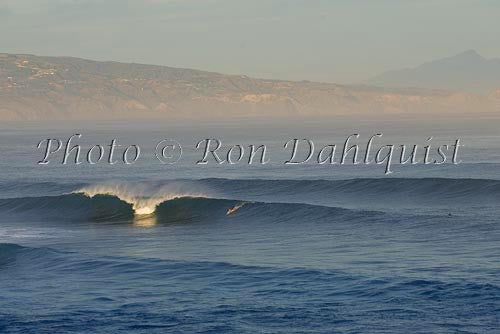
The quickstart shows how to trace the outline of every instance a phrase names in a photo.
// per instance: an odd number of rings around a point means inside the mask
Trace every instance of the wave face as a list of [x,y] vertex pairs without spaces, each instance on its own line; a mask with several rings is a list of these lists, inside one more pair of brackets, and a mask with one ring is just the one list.
[[[164,221],[171,221],[177,219],[188,219],[202,216],[206,217],[210,216],[214,217],[225,214],[228,209],[236,205],[239,201],[235,201],[190,197],[181,197],[175,196],[170,198],[156,199],[141,199],[129,198],[125,200],[113,195],[96,194],[91,197],[80,193],[66,195],[13,199],[0,199],[0,210],[4,215],[24,217],[39,220],[45,220],[65,222],[79,222],[83,221],[104,222],[130,221],[154,216]],[[148,205],[147,208],[141,205]]]
[[[235,200],[185,196],[172,196],[149,198],[133,197],[129,194],[122,197],[115,195],[97,193],[91,196],[79,192],[58,196],[52,196],[6,199],[0,199],[0,212],[4,215],[25,217],[37,220],[45,220],[65,222],[106,222],[135,221],[152,217],[158,222],[169,222],[198,219],[215,220],[227,217],[238,217],[244,219],[250,223],[254,220],[262,220],[278,222],[283,221],[295,222],[310,219],[320,220],[328,217],[345,220],[351,220],[384,215],[380,212],[354,210],[297,203],[280,203],[250,202]],[[147,205],[147,212],[145,212],[145,205]]]
[[357,202],[361,204],[380,203],[390,201],[391,205],[399,204],[444,206],[470,204],[500,204],[500,180],[472,179],[457,179],[435,178],[412,179],[402,178],[384,178],[380,179],[323,180],[238,180],[216,179],[202,180],[203,183],[224,193],[247,198],[262,197],[266,198],[271,197],[275,200],[294,200],[302,198],[304,202],[333,204],[338,203],[347,204]]
[[[113,221],[137,219],[137,217],[154,215],[165,220],[173,216],[179,216],[176,210],[184,212],[184,218],[204,216],[218,216],[222,213],[231,216],[244,212],[247,218],[258,218],[264,215],[277,217],[286,216],[291,211],[296,212],[295,219],[306,219],[327,214],[339,215],[343,208],[350,211],[355,216],[359,214],[371,216],[400,207],[442,207],[448,212],[457,212],[451,208],[480,207],[484,208],[489,206],[493,211],[497,210],[500,199],[500,181],[492,180],[460,179],[360,179],[331,181],[321,180],[249,180],[206,179],[197,181],[187,180],[136,183],[112,182],[98,184],[73,186],[74,189],[64,194],[44,196],[0,198],[0,210],[3,214],[39,217],[40,219],[89,221]],[[53,193],[54,185],[50,184],[48,192]],[[44,188],[43,183],[36,188]]]

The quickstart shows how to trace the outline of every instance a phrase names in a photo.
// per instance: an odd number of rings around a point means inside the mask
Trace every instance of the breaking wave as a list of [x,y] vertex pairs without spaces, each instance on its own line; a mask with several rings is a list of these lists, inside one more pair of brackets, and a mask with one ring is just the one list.
[[72,193],[82,194],[90,198],[107,195],[116,197],[132,206],[134,213],[138,215],[149,215],[155,212],[158,205],[164,202],[171,200],[185,197],[196,198],[206,198],[207,196],[200,192],[172,192],[172,189],[166,186],[156,190],[152,193],[147,191],[148,188],[140,185],[136,185],[132,188],[127,184],[106,184],[102,185],[95,185],[84,187]]
[[94,187],[93,191],[71,193],[57,196],[27,197],[22,198],[0,199],[0,214],[4,217],[11,215],[20,216],[32,220],[58,222],[115,222],[132,221],[138,225],[146,226],[151,223],[151,218],[157,223],[179,222],[200,220],[209,221],[232,219],[244,219],[250,221],[263,221],[271,223],[290,222],[301,222],[309,220],[327,221],[336,220],[348,222],[354,219],[359,220],[383,215],[383,212],[356,210],[299,203],[286,203],[242,201],[238,199],[227,199],[203,197],[197,197],[193,195],[169,194],[149,198],[110,190],[99,192]]
[[49,195],[35,193],[44,185],[31,184],[34,195],[0,199],[0,212],[2,216],[11,215],[23,215],[34,219],[58,221],[128,221],[153,216],[160,221],[174,221],[207,217],[213,218],[230,219],[241,217],[280,221],[287,219],[295,221],[306,221],[314,218],[326,220],[341,217],[346,221],[350,221],[354,218],[360,220],[393,211],[387,208],[411,204],[414,208],[418,205],[427,206],[477,206],[492,205],[496,208],[500,202],[500,181],[494,180],[464,179],[385,179],[322,180],[233,180],[225,179],[179,180],[135,183],[112,182],[90,185],[79,185],[67,190],[71,185],[64,184],[65,193],[54,195],[56,185],[50,185]]

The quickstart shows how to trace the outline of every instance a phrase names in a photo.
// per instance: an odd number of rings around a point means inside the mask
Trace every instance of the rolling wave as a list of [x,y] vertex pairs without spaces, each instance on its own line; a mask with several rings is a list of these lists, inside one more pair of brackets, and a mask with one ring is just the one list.
[[259,196],[288,199],[303,198],[305,202],[319,202],[323,204],[328,200],[332,203],[346,203],[354,201],[368,203],[390,201],[391,204],[404,203],[438,205],[442,204],[448,206],[453,204],[490,203],[500,204],[500,180],[482,179],[414,178],[373,178],[371,179],[330,180],[244,180],[212,179],[202,180],[203,184],[220,190],[224,193],[238,196],[244,198]]
[[443,205],[485,203],[499,204],[500,200],[500,180],[486,179],[436,178],[366,178],[364,179],[330,180],[298,180],[282,179],[278,180],[258,179],[212,179],[190,180],[170,180],[150,182],[110,182],[101,184],[63,183],[52,182],[36,183],[0,183],[0,198],[11,198],[16,197],[58,195],[62,193],[83,193],[90,197],[106,194],[116,196],[133,205],[135,212],[142,211],[146,214],[152,212],[155,206],[164,201],[179,197],[237,198],[242,200],[255,201],[297,202],[335,206],[341,203],[380,203],[389,201],[393,204],[403,203],[433,205]]
[[[41,219],[84,221],[112,221],[135,220],[154,216],[161,221],[168,221],[209,217],[213,218],[224,217],[230,218],[243,215],[248,218],[273,218],[280,222],[284,216],[293,219],[304,219],[346,216],[346,220],[368,216],[372,217],[387,210],[378,208],[410,204],[414,206],[445,206],[443,207],[493,204],[496,208],[500,202],[500,181],[473,179],[411,179],[386,178],[380,179],[324,180],[237,180],[223,179],[181,180],[145,183],[109,183],[80,186],[64,194],[0,198],[0,212],[4,215],[26,215]],[[51,185],[51,194],[55,186]],[[40,186],[31,186],[38,190]]]
[[[303,292],[314,292],[323,297],[326,291],[333,296],[355,296],[380,303],[392,303],[394,297],[398,302],[404,301],[413,307],[415,302],[424,303],[434,302],[438,299],[464,302],[464,300],[476,302],[481,301],[490,303],[489,313],[495,313],[495,306],[500,296],[500,285],[491,282],[471,281],[449,278],[445,281],[434,278],[426,278],[382,275],[374,278],[340,270],[293,267],[253,266],[224,262],[202,261],[187,261],[153,258],[114,256],[105,256],[89,257],[89,255],[75,252],[61,251],[46,247],[28,247],[12,243],[0,243],[0,268],[10,266],[22,266],[25,270],[30,269],[33,275],[38,275],[43,272],[49,272],[52,281],[55,272],[68,279],[87,280],[90,275],[98,280],[112,280],[118,285],[131,279],[160,285],[168,277],[183,277],[182,281],[195,281],[206,285],[206,278],[210,276],[212,285],[214,280],[225,282],[230,281],[259,287],[264,281],[269,288],[268,292],[273,295],[290,292],[289,288],[309,284],[313,285],[307,290],[298,289]],[[250,274],[242,277],[242,273]],[[75,276],[75,272],[82,276]]]
[[[218,261],[192,261],[129,256],[106,256],[56,250],[44,247],[24,247],[17,244],[0,244],[0,284],[3,288],[0,328],[17,333],[48,333],[56,331],[77,332],[91,328],[93,332],[135,332],[169,332],[177,325],[189,332],[241,332],[258,332],[256,324],[275,328],[291,321],[295,332],[307,332],[313,323],[317,332],[330,333],[334,327],[349,332],[353,324],[361,329],[355,332],[369,332],[374,324],[380,327],[380,321],[387,319],[395,320],[387,328],[406,333],[450,332],[483,333],[493,332],[498,326],[500,287],[497,281],[485,277],[479,280],[427,275],[397,274],[384,268],[367,272],[350,272],[346,270],[262,265],[249,265]],[[213,319],[235,324],[226,331],[223,326],[206,326],[213,323]],[[33,301],[28,313],[21,306],[27,301]],[[243,303],[240,292],[245,291]],[[198,303],[201,294],[204,302]],[[152,326],[163,324],[161,328]]]
[[[146,224],[152,218],[156,222],[171,222],[208,219],[212,221],[239,218],[272,222],[314,220],[328,220],[334,218],[347,221],[382,215],[382,212],[356,210],[306,204],[294,203],[251,202],[234,199],[227,199],[173,195],[169,196],[149,198],[145,197],[134,197],[130,194],[124,195],[105,193],[90,194],[79,192],[56,196],[29,197],[5,199],[0,199],[0,213],[4,216],[8,215],[25,216],[35,220],[66,221],[116,222],[123,221],[133,221],[139,224]],[[144,213],[147,206],[147,214]]]
[[4,214],[28,216],[44,220],[45,219],[67,221],[119,221],[146,218],[153,215],[160,216],[180,216],[183,212],[185,217],[196,217],[205,211],[214,214],[219,211],[225,214],[226,210],[235,205],[237,201],[232,201],[204,198],[188,197],[156,198],[123,199],[117,196],[108,194],[96,194],[91,196],[81,193],[74,193],[58,196],[30,197],[0,200],[0,211]]

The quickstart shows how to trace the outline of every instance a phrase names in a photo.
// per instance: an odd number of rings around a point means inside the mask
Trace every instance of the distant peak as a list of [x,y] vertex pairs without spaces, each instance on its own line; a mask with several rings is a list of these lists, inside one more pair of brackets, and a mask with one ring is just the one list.
[[371,85],[386,87],[416,87],[434,89],[440,89],[483,93],[500,87],[500,59],[495,58],[489,59],[485,58],[473,49],[469,49],[460,53],[433,61],[429,61],[413,68],[386,72],[373,78],[368,81]]
[[477,59],[482,59],[482,56],[476,51],[472,49],[470,49],[460,53],[453,57],[454,58],[460,58]]

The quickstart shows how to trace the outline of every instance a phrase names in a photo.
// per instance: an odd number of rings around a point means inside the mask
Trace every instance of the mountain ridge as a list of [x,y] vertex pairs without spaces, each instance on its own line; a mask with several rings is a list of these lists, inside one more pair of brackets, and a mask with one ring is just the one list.
[[486,59],[474,50],[470,49],[455,55],[424,63],[415,67],[389,71],[385,72],[367,80],[367,84],[385,87],[420,87],[424,88],[467,91],[477,93],[485,93],[500,88],[500,59],[496,58]]
[[110,61],[103,62],[71,57],[53,57],[0,53],[0,120],[113,119],[158,118],[186,117],[194,119],[240,117],[327,116],[361,114],[396,113],[500,111],[500,93],[495,92],[484,96],[470,93],[408,88],[389,89],[361,85],[355,86],[316,82],[257,79],[242,75],[229,75],[213,72],[156,65],[125,63]]

